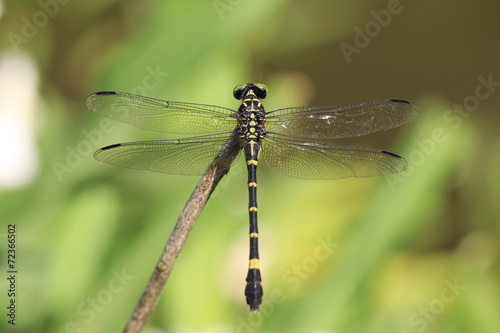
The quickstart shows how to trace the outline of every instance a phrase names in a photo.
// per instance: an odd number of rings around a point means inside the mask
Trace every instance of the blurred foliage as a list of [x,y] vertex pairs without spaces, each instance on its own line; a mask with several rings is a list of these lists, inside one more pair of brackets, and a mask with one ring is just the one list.
[[[2,319],[0,332],[118,332],[124,327],[138,300],[183,205],[198,179],[121,169],[95,162],[91,153],[105,144],[166,137],[106,120],[85,110],[85,96],[99,90],[127,91],[164,99],[238,107],[230,92],[237,83],[263,82],[270,88],[266,109],[298,105],[343,104],[390,97],[410,99],[422,110],[417,121],[398,129],[349,140],[349,144],[385,149],[401,154],[411,163],[407,172],[378,178],[315,182],[287,179],[259,166],[259,217],[265,298],[260,315],[249,315],[243,294],[248,252],[246,171],[240,160],[215,191],[186,244],[145,332],[500,332],[499,236],[500,138],[497,131],[499,99],[498,84],[485,85],[485,81],[500,82],[497,3],[484,1],[456,4],[450,0],[437,3],[380,1],[367,3],[359,1],[188,1],[10,1],[2,2],[0,54],[23,55],[36,64],[39,77],[36,103],[30,113],[38,158],[36,175],[23,186],[10,188],[0,183],[0,266],[5,277],[7,224],[16,224],[18,253],[17,320],[15,328]],[[347,57],[341,48],[344,42],[359,50]],[[0,294],[6,295],[6,278],[1,279]],[[16,147],[16,142],[5,141],[1,147]],[[31,92],[20,90],[17,99]]]

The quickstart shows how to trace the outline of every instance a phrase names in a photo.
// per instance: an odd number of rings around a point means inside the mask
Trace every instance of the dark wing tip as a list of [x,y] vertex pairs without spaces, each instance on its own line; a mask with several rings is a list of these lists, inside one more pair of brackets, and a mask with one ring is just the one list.
[[114,91],[99,91],[101,92],[96,92],[95,95],[115,95],[118,93]]
[[390,99],[391,102],[397,103],[408,104],[412,104],[411,102],[406,100],[400,99]]
[[109,145],[98,150],[96,153],[100,151],[103,151],[111,149],[122,146],[122,144],[111,144],[113,145]]
[[[407,117],[406,120],[402,123],[405,123],[414,120],[417,116],[419,112],[419,110],[417,106],[411,102],[406,100],[400,99],[390,99],[389,101],[392,103],[397,103],[395,104],[391,105],[401,111],[408,116]],[[398,104],[400,105],[395,105]]]
[[114,144],[103,147],[94,152],[93,156],[96,160],[104,162],[108,163],[107,161],[103,161],[101,153],[103,153],[109,150],[120,147],[123,145],[119,143],[120,144]]
[[95,103],[96,96],[116,95],[118,95],[118,92],[112,91],[99,91],[101,92],[97,92],[93,93],[87,97],[86,101],[86,105],[91,109],[94,110],[93,107]]
[[383,153],[390,156],[401,159],[405,159],[404,158],[394,153],[386,151],[380,151]]

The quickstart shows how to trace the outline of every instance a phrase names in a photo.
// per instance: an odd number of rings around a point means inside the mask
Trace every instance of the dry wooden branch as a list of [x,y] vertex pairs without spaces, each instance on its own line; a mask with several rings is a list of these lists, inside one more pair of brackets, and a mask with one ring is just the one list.
[[223,176],[228,172],[231,165],[240,151],[240,139],[235,131],[203,175],[186,204],[169,238],[161,256],[152,275],[140,300],[126,326],[123,333],[135,333],[140,332],[148,320],[156,305],[163,289],[173,269],[179,254],[195,222],[216,186]]

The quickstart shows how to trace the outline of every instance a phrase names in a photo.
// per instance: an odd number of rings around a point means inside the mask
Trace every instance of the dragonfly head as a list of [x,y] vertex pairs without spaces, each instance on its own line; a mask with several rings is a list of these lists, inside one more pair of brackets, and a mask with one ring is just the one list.
[[234,88],[233,93],[234,97],[239,100],[243,100],[247,95],[248,93],[253,92],[257,98],[261,99],[265,99],[267,97],[268,91],[267,87],[263,84],[257,83],[256,84],[252,83],[249,83],[245,85],[239,85]]

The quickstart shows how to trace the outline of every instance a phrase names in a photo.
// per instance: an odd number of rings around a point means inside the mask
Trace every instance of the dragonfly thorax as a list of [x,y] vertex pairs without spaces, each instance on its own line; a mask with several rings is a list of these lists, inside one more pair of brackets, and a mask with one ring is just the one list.
[[260,99],[252,92],[254,91],[250,89],[243,100],[241,105],[238,110],[238,118],[239,132],[241,139],[245,142],[252,140],[256,140],[259,144],[261,140],[266,135],[265,126],[265,111]]

